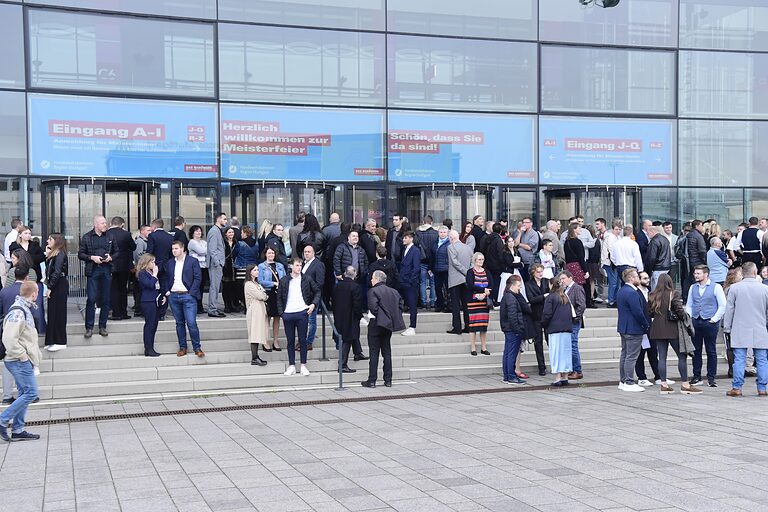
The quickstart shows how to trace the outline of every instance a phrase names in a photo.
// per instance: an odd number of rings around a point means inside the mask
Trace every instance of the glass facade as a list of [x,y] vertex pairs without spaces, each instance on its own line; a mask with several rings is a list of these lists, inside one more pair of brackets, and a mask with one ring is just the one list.
[[[0,71],[0,173],[23,190],[38,187],[18,215],[28,217],[32,203],[52,225],[73,224],[87,208],[117,208],[137,222],[152,212],[165,216],[206,205],[196,220],[207,223],[214,208],[234,209],[254,221],[268,215],[287,222],[308,205],[323,216],[342,208],[356,220],[385,219],[397,210],[416,209],[458,217],[472,213],[513,219],[530,207],[540,218],[573,208],[604,209],[681,220],[694,215],[734,219],[765,205],[768,183],[768,67],[768,5],[758,0],[628,0],[614,8],[584,7],[576,0],[485,0],[474,4],[407,0],[0,0],[0,38],[5,56]],[[119,181],[140,195],[124,201]],[[47,185],[78,180],[54,190]]]

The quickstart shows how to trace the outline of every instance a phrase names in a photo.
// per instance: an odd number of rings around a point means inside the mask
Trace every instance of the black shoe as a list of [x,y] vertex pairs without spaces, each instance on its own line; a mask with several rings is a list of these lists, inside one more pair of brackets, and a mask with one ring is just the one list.
[[472,351],[469,353],[473,356],[477,356],[477,351]]
[[343,367],[342,369],[342,373],[356,373],[356,370],[348,367]]
[[470,332],[468,328],[465,328],[460,331],[463,333],[468,333]]
[[7,431],[8,427],[0,424],[0,439],[1,439],[7,442],[11,442],[11,438],[9,436]]
[[446,333],[449,334],[457,335],[461,335],[463,333],[459,330],[460,331],[452,330],[447,330]]
[[607,308],[613,309],[617,309],[617,304],[615,303],[610,303],[612,304],[608,304]]
[[123,320],[127,320],[133,318],[129,315],[125,315],[120,318]]
[[371,388],[375,388],[376,386],[375,382],[366,381],[362,381],[361,384],[362,387]]
[[99,335],[104,336],[102,337],[108,336],[108,332],[106,328],[99,328]]
[[224,313],[227,314],[231,314],[233,312],[232,309],[233,308],[226,307],[228,308],[224,308]]
[[487,350],[481,350],[481,354],[486,355],[491,355],[489,351]]
[[84,338],[91,338],[93,335],[93,329],[86,329],[85,333],[84,334]]
[[225,314],[221,312],[211,313],[209,311],[208,316],[210,317],[219,318],[227,316]]
[[392,387],[392,382],[390,381],[385,381],[384,385],[386,386],[384,387]]
[[360,361],[369,360],[369,357],[364,355],[357,355],[355,356],[354,357],[354,361]]
[[10,438],[14,441],[35,440],[40,440],[40,434],[33,434],[26,431],[23,431],[19,433],[13,433]]
[[145,357],[159,357],[161,354],[157,352],[153,349],[154,350],[145,350]]
[[112,321],[119,321],[123,319],[122,315],[117,317],[111,316],[107,318],[109,319],[107,320]]
[[251,360],[251,365],[260,366],[266,366],[267,363],[260,358],[258,356],[257,358]]
[[144,317],[144,314],[140,312],[138,313],[134,313],[135,318]]
[[445,308],[441,310],[443,311],[441,312],[446,313],[452,313],[452,310],[448,308]]
[[510,383],[508,384],[519,385],[523,385],[527,384],[525,380],[521,379],[518,377],[514,377],[506,382]]
[[3,399],[2,401],[2,405],[11,405],[15,400],[15,398],[10,398],[8,399]]
[[733,377],[733,373],[732,370],[729,370],[727,374],[729,378],[732,378]]
[[166,316],[164,315],[159,317],[159,321],[165,321]]
[[700,377],[694,377],[689,380],[690,385],[694,386],[702,384],[702,381]]
[[38,403],[40,400],[39,396],[35,398],[32,402],[34,405],[34,403]]
[[718,386],[714,380],[712,380],[708,382],[708,387],[714,388]]
[[539,376],[546,376],[547,374],[546,370],[539,370],[538,373]]
[[277,352],[283,351],[282,350],[282,348],[280,347],[273,346],[273,347],[272,351],[273,350]]

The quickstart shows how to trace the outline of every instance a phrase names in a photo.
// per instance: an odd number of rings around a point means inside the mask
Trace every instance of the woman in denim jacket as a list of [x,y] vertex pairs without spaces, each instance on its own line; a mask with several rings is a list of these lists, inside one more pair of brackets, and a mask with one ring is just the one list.
[[264,352],[279,351],[283,350],[277,344],[280,320],[280,316],[278,312],[277,297],[277,290],[280,279],[286,275],[285,267],[280,263],[276,261],[276,253],[271,247],[267,247],[264,252],[263,257],[264,261],[258,265],[258,283],[267,291],[268,297],[266,304],[267,313],[268,317],[272,319],[272,348],[264,348]]

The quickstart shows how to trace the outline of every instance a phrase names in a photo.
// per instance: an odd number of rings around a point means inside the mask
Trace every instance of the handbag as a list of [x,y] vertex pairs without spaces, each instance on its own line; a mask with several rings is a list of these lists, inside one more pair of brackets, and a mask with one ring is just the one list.
[[673,298],[671,294],[668,306],[667,316],[667,320],[671,322],[677,322],[680,320],[679,316],[675,312],[671,310],[671,305]]

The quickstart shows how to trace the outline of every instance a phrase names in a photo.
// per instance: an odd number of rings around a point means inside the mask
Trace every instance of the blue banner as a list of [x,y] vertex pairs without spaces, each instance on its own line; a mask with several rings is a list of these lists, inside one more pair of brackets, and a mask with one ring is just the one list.
[[397,112],[389,114],[388,123],[389,180],[406,182],[449,183],[508,183],[525,184],[534,183],[535,178],[534,155],[534,118],[530,116],[489,115],[437,114]]
[[383,114],[372,111],[308,108],[267,108],[252,106],[237,106],[221,105],[221,140],[222,177],[236,179],[315,181],[378,181],[384,178],[383,139]]
[[214,105],[198,103],[104,99],[43,95],[29,95],[30,174],[97,177],[191,178],[210,178],[218,176],[216,110]]
[[541,117],[539,124],[539,155],[540,183],[544,184],[645,185],[666,185],[674,183],[673,148],[673,125],[671,121],[553,118]]

